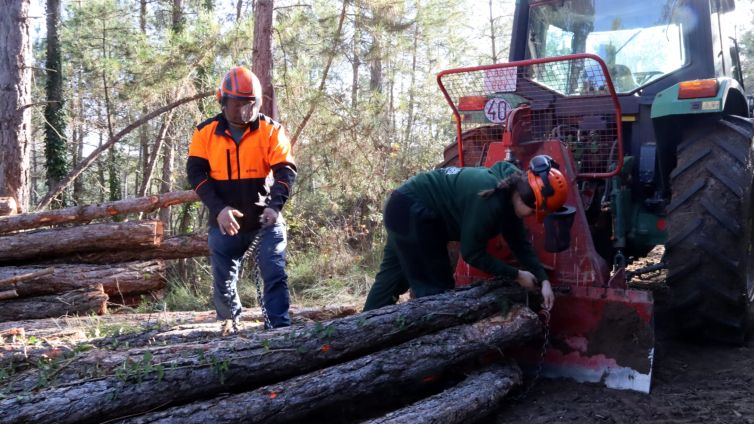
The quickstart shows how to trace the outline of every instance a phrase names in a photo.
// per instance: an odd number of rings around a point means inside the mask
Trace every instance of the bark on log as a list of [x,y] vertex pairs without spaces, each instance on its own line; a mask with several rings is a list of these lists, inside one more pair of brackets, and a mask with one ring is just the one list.
[[46,268],[25,273],[17,273],[11,272],[12,276],[8,277],[2,277],[6,272],[7,268],[0,268],[0,289],[11,287],[15,287],[16,283],[22,282],[31,281],[46,275],[53,274],[53,268]]
[[[148,261],[146,262],[132,262],[109,266],[105,265],[57,265],[53,267],[51,273],[39,276],[36,280],[15,282],[15,288],[20,297],[26,297],[57,293],[99,285],[103,286],[105,292],[113,302],[120,303],[123,296],[146,293],[159,290],[165,287],[165,264],[161,261]],[[0,278],[10,280],[16,275],[30,274],[45,269],[33,267],[0,267]]]
[[[178,403],[231,391],[247,390],[324,367],[337,362],[371,353],[441,329],[476,321],[501,310],[501,298],[507,291],[487,284],[467,289],[419,299],[324,323],[279,329],[250,338],[232,337],[209,342],[115,352],[103,355],[98,350],[76,361],[90,364],[88,376],[75,375],[84,379],[19,398],[0,400],[0,414],[7,423],[33,421],[38,423],[51,422],[61,423],[96,422],[125,415],[126,411],[135,413],[142,412],[174,402]],[[67,371],[78,368],[70,364],[57,375],[64,381],[72,381]],[[86,378],[96,369],[109,374],[98,378]],[[113,375],[112,370],[117,368],[123,371]]]
[[[54,338],[58,333],[77,328],[103,325],[108,326],[116,325],[167,328],[177,325],[184,324],[216,323],[216,311],[179,311],[177,312],[133,313],[126,314],[119,313],[93,317],[69,317],[61,319],[49,319],[7,322],[0,323],[0,333],[17,328],[22,328],[27,336]],[[360,311],[360,307],[341,305],[321,307],[304,307],[297,305],[292,305],[289,312],[291,316],[317,321],[324,321],[353,315]],[[241,317],[241,322],[263,321],[262,313],[257,309],[249,309],[244,311]]]
[[[0,217],[0,233],[36,228],[59,224],[77,223],[88,222],[95,219],[136,212],[150,212],[163,207],[189,202],[198,201],[198,197],[192,189],[184,191],[171,192],[158,195],[121,200],[113,202],[91,205],[87,205],[41,212],[17,215],[12,217]],[[0,215],[3,215],[2,210],[2,198],[0,198]]]
[[473,373],[457,385],[438,394],[388,414],[383,417],[364,422],[364,424],[401,424],[405,423],[420,424],[442,423],[447,424],[462,424],[480,421],[497,409],[502,400],[514,386],[522,384],[522,371],[514,364],[505,365],[496,364],[484,369]]
[[542,332],[538,317],[530,309],[517,305],[508,317],[493,316],[472,324],[452,327],[358,359],[241,394],[226,396],[168,409],[164,411],[126,420],[125,423],[204,423],[208,422],[219,423],[253,422],[264,423],[306,422],[309,415],[324,408],[344,403],[358,397],[380,396],[379,394],[415,384],[450,367],[469,361],[492,348],[504,348],[527,341]]
[[17,205],[15,199],[11,197],[0,197],[0,217],[15,215],[17,212]]
[[[0,368],[14,368],[17,372],[35,365],[41,358],[54,359],[66,355],[70,356],[78,344],[83,342],[100,348],[111,349],[122,349],[158,345],[193,342],[220,337],[220,325],[216,321],[216,312],[171,312],[150,314],[110,315],[27,321],[0,323],[0,336],[8,340],[0,340]],[[291,319],[295,323],[306,320],[323,321],[353,315],[358,312],[353,306],[332,306],[320,308],[302,307],[293,305],[290,310]],[[36,373],[32,372],[27,375],[13,378],[13,392],[30,390],[37,385],[39,377]],[[263,320],[261,312],[250,313],[246,311],[242,317],[243,321],[258,321],[260,330]],[[91,334],[99,328],[106,328],[110,331],[124,334],[92,338]],[[201,326],[206,327],[198,330],[190,331],[181,328],[188,325]],[[31,336],[42,342],[28,344],[27,341]],[[86,370],[82,369],[79,375],[84,375]]]
[[87,314],[92,313],[101,314],[105,313],[108,298],[101,285],[70,291],[61,294],[3,301],[0,305],[0,321],[6,321],[22,319],[30,319],[56,317],[75,314]]
[[131,261],[159,260],[178,259],[209,256],[208,237],[204,235],[184,235],[165,238],[159,246],[136,249],[114,250],[74,254],[69,256],[59,257],[52,260],[39,262],[47,264],[64,263],[109,264]]
[[83,226],[17,234],[0,237],[0,262],[17,261],[23,259],[42,259],[46,256],[68,254],[76,252],[125,248],[134,248],[138,246],[153,246],[161,244],[163,233],[163,227],[161,221],[139,221],[120,223],[94,224]]

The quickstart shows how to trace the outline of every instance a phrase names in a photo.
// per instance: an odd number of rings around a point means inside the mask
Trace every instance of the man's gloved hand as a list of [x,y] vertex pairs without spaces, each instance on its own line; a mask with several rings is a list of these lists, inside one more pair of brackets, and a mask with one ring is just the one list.
[[260,217],[260,223],[262,224],[262,228],[268,227],[276,223],[279,215],[277,211],[269,207],[264,209],[264,210]]
[[227,206],[218,214],[217,218],[218,224],[221,234],[233,236],[237,234],[240,228],[239,224],[235,218],[244,216],[240,211],[229,206]]

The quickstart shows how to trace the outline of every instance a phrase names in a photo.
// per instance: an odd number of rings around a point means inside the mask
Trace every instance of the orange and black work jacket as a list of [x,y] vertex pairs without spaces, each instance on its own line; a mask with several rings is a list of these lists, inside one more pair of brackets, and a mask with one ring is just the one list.
[[[240,232],[249,232],[260,228],[259,218],[265,207],[269,207],[279,212],[287,200],[296,176],[296,170],[288,137],[282,125],[261,113],[258,119],[248,124],[241,140],[237,145],[231,134],[228,122],[222,113],[199,124],[195,129],[189,150],[187,164],[187,176],[191,185],[210,212],[209,224],[214,227],[218,226],[217,215],[227,206],[237,209],[245,215],[237,219],[241,227]],[[265,180],[272,170],[274,181],[270,187]]]

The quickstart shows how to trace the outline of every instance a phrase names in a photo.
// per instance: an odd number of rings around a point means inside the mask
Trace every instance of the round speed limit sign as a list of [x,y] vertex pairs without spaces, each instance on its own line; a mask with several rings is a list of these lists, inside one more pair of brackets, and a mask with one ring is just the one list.
[[505,123],[506,118],[508,113],[511,109],[510,105],[507,101],[502,98],[491,98],[486,102],[484,110],[487,120],[493,123],[500,124]]

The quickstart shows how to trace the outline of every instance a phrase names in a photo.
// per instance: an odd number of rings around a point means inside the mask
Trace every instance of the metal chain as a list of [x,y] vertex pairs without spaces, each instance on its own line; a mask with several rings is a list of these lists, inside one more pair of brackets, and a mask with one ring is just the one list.
[[[249,260],[252,260],[249,264],[250,272],[250,278],[253,282],[256,290],[257,300],[263,315],[265,329],[271,329],[272,327],[266,308],[264,304],[263,291],[260,284],[261,279],[261,272],[258,263],[259,248],[262,232],[266,230],[262,227],[257,233],[252,240],[251,244],[242,257],[241,262],[241,270],[245,269],[243,265]],[[237,331],[237,324],[234,319],[234,331]]]
[[[540,355],[534,376],[525,389],[518,395],[514,397],[514,400],[519,401],[524,399],[530,392],[540,378],[542,373],[545,355],[549,346],[550,338],[550,320],[551,316],[549,310],[543,309],[539,311],[544,329],[544,340],[541,348]],[[528,307],[529,301],[529,297],[527,292],[526,300]]]

